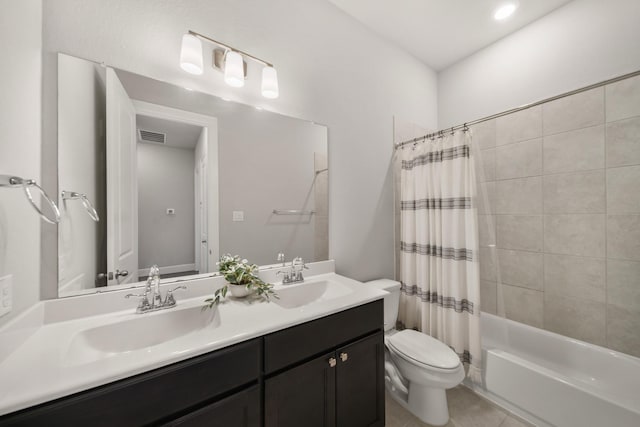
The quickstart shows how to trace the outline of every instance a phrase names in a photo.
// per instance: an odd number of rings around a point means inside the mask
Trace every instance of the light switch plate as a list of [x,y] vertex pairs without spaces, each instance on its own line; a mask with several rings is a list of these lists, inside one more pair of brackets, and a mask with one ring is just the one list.
[[11,312],[12,308],[12,275],[7,275],[0,278],[0,317],[5,315]]
[[239,222],[244,221],[244,211],[233,211],[232,216],[232,220],[235,222]]

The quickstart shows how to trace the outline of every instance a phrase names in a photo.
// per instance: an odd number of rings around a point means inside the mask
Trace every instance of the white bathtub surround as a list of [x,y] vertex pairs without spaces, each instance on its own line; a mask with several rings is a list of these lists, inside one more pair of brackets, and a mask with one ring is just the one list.
[[[310,263],[305,284],[283,286],[277,284],[275,289],[283,291],[283,298],[277,302],[248,301],[228,298],[212,311],[201,311],[205,299],[225,283],[223,277],[192,278],[180,282],[188,289],[175,293],[179,305],[173,309],[144,314],[135,314],[136,300],[123,298],[131,289],[40,302],[0,330],[0,415],[121,379],[215,350],[300,323],[318,318],[384,297],[383,292],[334,273],[334,261]],[[134,330],[153,330],[154,324],[165,335],[163,341],[156,344],[144,334]],[[260,273],[263,280],[276,283],[275,268]],[[324,292],[301,292],[303,286],[312,287],[317,284]],[[175,287],[174,283],[163,286],[162,292]]]
[[407,328],[416,329],[432,336],[453,348],[468,368],[468,376],[475,382],[481,381],[480,318],[480,299],[476,197],[477,191],[470,132],[457,131],[454,135],[446,133],[440,138],[419,143],[413,146],[407,145],[400,149],[401,200],[400,204],[401,236],[400,278],[402,283],[400,302],[399,320]]
[[475,391],[524,418],[541,427],[557,426],[566,427],[601,426],[632,427],[640,425],[640,359],[598,346],[488,314],[483,312],[481,324],[484,359],[484,386],[469,384]]

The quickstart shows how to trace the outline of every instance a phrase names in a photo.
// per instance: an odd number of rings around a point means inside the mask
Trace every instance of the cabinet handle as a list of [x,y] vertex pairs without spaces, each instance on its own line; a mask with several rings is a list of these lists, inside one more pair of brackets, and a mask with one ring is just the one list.
[[332,368],[336,366],[337,362],[335,358],[331,357],[328,362],[329,362],[329,366]]
[[342,362],[346,362],[348,359],[348,354],[344,352],[343,351],[340,355],[340,358]]

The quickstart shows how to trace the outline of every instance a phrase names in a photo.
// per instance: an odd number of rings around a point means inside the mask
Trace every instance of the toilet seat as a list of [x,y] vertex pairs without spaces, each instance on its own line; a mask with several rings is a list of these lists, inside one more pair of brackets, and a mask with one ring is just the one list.
[[389,347],[410,362],[419,366],[423,366],[429,369],[433,369],[447,371],[458,369],[460,365],[460,359],[454,351],[443,343],[434,338],[419,332],[413,330],[405,329],[394,334],[388,337],[387,343]]

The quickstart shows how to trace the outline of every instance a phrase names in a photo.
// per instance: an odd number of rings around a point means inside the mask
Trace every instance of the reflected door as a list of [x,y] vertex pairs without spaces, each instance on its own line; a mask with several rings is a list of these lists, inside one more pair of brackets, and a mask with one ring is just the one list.
[[133,104],[114,71],[108,67],[107,72],[107,115],[107,235],[107,253],[108,285],[138,282],[138,241],[137,170],[135,125],[136,113]]
[[208,238],[207,215],[207,178],[206,159],[200,162],[199,204],[200,204],[199,208],[200,238],[200,268],[199,272],[202,273],[208,272]]

